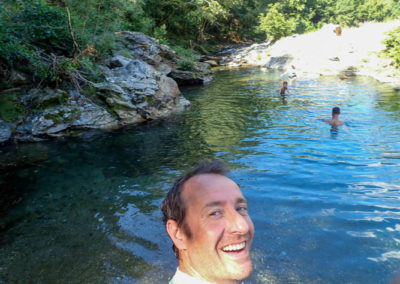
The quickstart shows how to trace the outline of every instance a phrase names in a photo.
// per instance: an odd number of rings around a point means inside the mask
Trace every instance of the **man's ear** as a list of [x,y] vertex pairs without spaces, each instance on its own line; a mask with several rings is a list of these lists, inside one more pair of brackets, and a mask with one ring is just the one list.
[[186,236],[183,231],[182,228],[179,228],[177,223],[175,220],[169,219],[166,224],[166,228],[167,232],[169,235],[175,246],[178,250],[185,250],[186,248]]

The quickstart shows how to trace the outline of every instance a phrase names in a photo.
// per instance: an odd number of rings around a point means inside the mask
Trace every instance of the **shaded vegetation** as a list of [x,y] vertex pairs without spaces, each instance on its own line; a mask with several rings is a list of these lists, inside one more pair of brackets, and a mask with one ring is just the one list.
[[[381,21],[400,16],[400,2],[396,0],[287,0],[280,1],[270,0],[134,0],[27,0],[23,1],[3,0],[0,4],[0,89],[10,88],[9,80],[14,70],[24,73],[36,84],[49,85],[58,85],[66,81],[81,86],[98,79],[100,75],[95,63],[103,58],[107,57],[114,48],[118,48],[118,42],[115,38],[115,32],[123,30],[139,31],[158,38],[160,42],[174,46],[179,50],[187,50],[184,58],[179,64],[182,69],[190,69],[196,59],[194,50],[203,53],[213,52],[218,42],[236,42],[266,40],[275,40],[294,33],[302,33],[320,28],[324,23],[335,23],[345,26],[353,26],[365,21]],[[399,45],[393,39],[388,45]],[[396,47],[390,47],[392,55]]]
[[395,63],[398,68],[400,68],[400,27],[389,33],[389,38],[387,38],[384,42],[386,45],[386,53],[392,58],[393,58]]

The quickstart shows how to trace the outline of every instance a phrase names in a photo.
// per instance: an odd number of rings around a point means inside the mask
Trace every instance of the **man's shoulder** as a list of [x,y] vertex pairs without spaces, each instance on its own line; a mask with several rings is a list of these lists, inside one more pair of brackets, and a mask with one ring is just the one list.
[[195,278],[188,274],[184,272],[182,272],[178,267],[173,277],[170,281],[169,284],[188,284],[186,283],[195,284],[212,284],[212,283],[196,278]]

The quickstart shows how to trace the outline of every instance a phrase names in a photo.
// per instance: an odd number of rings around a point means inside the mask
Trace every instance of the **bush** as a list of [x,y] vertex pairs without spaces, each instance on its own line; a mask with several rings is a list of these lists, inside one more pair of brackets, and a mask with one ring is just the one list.
[[178,62],[179,68],[183,70],[192,70],[194,68],[195,62],[191,60],[187,59],[180,59]]
[[269,6],[269,10],[265,16],[262,12],[259,17],[260,22],[259,29],[264,32],[265,32],[266,36],[274,41],[291,34],[296,30],[296,23],[294,19],[290,18],[287,19],[283,13],[279,11],[280,6],[279,2]]
[[365,3],[360,6],[359,11],[359,18],[363,21],[382,21],[389,17],[391,15],[392,5],[388,1],[384,0],[367,0]]
[[49,53],[59,54],[68,53],[72,50],[72,42],[68,33],[67,16],[62,10],[50,6],[44,1],[5,1],[3,8],[0,12],[0,60],[6,63],[9,69],[14,68],[29,74],[41,81],[47,81],[52,82],[56,81],[56,71],[51,68],[52,63]]
[[156,27],[154,30],[154,37],[159,40],[160,43],[163,44],[168,44],[167,35],[166,25],[164,24],[159,27]]
[[386,48],[385,53],[390,56],[389,57],[393,58],[395,63],[398,68],[400,68],[400,27],[399,27],[394,30],[388,33],[389,37],[383,41],[386,46]]
[[172,48],[177,54],[181,59],[178,62],[179,68],[183,70],[192,70],[195,64],[195,62],[199,60],[200,56],[195,52],[191,49],[187,49],[183,47],[179,46],[172,46]]
[[67,53],[73,50],[73,46],[68,27],[67,15],[65,11],[58,7],[49,6],[45,1],[24,1],[21,5],[21,10],[14,16],[14,29],[21,39],[35,45],[39,46],[48,52],[55,52],[59,54],[63,53]]

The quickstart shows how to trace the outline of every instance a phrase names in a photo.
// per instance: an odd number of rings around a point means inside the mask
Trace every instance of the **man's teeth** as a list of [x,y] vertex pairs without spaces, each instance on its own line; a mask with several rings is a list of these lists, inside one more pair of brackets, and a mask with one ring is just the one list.
[[234,245],[229,245],[223,248],[223,251],[238,251],[244,248],[245,246],[245,242],[242,242],[242,243]]

